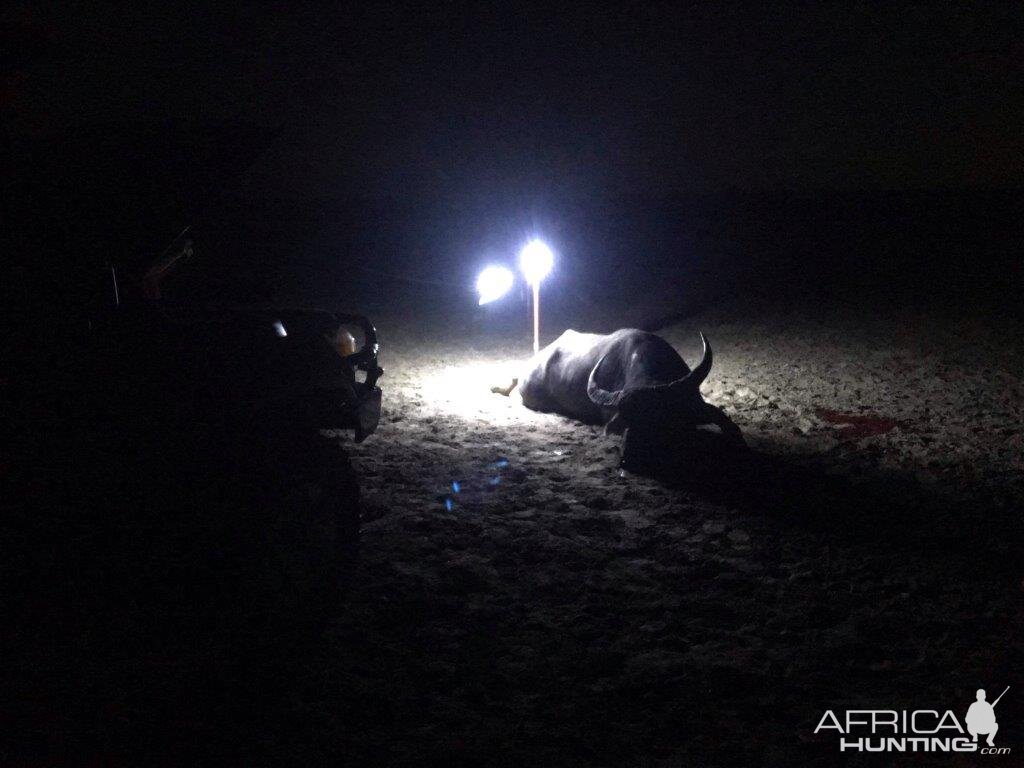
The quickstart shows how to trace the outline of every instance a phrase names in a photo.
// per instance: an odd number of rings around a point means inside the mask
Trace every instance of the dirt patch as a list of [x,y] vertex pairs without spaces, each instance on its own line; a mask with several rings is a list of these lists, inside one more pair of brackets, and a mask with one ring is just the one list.
[[335,628],[335,643],[310,665],[324,695],[312,706],[323,723],[319,748],[337,750],[339,732],[346,755],[389,763],[635,765],[836,763],[836,746],[811,734],[825,707],[967,706],[979,685],[1009,682],[1023,659],[1014,628],[1021,617],[1019,569],[1011,552],[1020,544],[1022,352],[998,341],[1022,337],[1018,328],[910,318],[816,322],[777,316],[754,322],[704,316],[663,332],[690,361],[699,355],[698,327],[710,336],[717,358],[704,395],[732,415],[754,446],[753,459],[720,468],[724,483],[680,467],[674,476],[657,480],[618,473],[618,439],[554,415],[536,414],[488,390],[526,350],[506,339],[459,339],[467,348],[453,357],[451,339],[426,347],[411,327],[380,322],[387,374],[385,416],[378,435],[352,450],[368,506],[360,584]]
[[885,434],[901,425],[897,420],[876,415],[846,414],[824,408],[816,408],[815,415],[824,422],[838,426],[841,437],[847,439],[857,439]]

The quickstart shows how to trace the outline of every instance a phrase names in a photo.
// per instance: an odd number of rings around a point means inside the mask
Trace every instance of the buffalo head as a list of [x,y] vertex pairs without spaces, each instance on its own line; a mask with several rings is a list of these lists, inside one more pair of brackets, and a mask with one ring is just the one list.
[[738,427],[718,408],[705,402],[699,388],[710,372],[713,361],[713,352],[707,339],[702,332],[703,354],[700,363],[691,371],[669,382],[655,383],[641,380],[631,383],[627,374],[622,389],[610,390],[602,388],[597,382],[622,377],[623,371],[606,370],[622,363],[614,359],[615,349],[605,353],[591,371],[587,383],[587,395],[595,405],[615,412],[611,424],[616,431],[625,431],[623,454],[624,463],[629,463],[629,454],[659,452],[678,440],[681,432],[706,424],[716,425],[725,436],[738,443],[743,443],[742,435]]
[[671,382],[659,384],[642,384],[611,391],[602,388],[596,383],[612,352],[605,353],[592,370],[587,383],[587,395],[593,403],[604,408],[614,409],[625,426],[655,427],[669,423],[676,425],[683,423],[692,425],[707,423],[707,405],[701,397],[700,387],[710,372],[713,361],[713,352],[705,336],[702,332],[703,353],[701,362],[689,373]]

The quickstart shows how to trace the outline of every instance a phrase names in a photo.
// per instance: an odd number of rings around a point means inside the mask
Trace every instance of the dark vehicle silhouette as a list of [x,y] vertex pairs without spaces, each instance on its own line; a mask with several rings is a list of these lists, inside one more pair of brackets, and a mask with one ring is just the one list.
[[[78,416],[98,429],[113,428],[165,452],[166,466],[187,469],[200,459],[210,482],[219,483],[234,475],[265,489],[268,507],[300,488],[316,497],[306,502],[309,515],[318,506],[329,506],[341,548],[357,537],[359,521],[358,487],[342,448],[319,434],[324,429],[350,430],[359,443],[376,430],[381,401],[376,330],[366,317],[318,309],[277,306],[271,303],[193,302],[186,296],[167,299],[168,288],[198,257],[187,231],[142,273],[125,280],[111,267],[110,304],[92,319],[78,370],[65,378],[77,392]],[[363,337],[359,350],[350,329]]]
[[188,301],[187,291],[170,299],[172,280],[199,259],[190,240],[183,238],[143,272],[108,270],[105,295],[84,321],[46,336],[59,342],[40,347],[33,363],[6,368],[0,383],[0,412],[5,452],[0,480],[5,500],[4,528],[16,545],[0,569],[12,595],[5,649],[7,694],[24,703],[12,754],[41,755],[40,734],[65,733],[56,755],[120,755],[119,762],[136,763],[154,755],[172,755],[190,764],[217,754],[236,756],[261,740],[262,721],[244,708],[258,697],[265,713],[287,698],[283,692],[353,584],[360,521],[359,486],[339,435],[323,430],[346,430],[359,442],[375,432],[381,408],[376,331],[363,316],[261,303]]

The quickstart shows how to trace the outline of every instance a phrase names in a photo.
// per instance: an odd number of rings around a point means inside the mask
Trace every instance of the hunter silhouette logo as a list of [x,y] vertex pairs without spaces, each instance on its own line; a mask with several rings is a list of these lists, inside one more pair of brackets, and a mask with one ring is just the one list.
[[994,708],[1009,689],[1009,685],[995,701],[990,704],[986,701],[986,693],[985,689],[979,689],[976,694],[976,701],[970,705],[965,718],[968,731],[973,738],[974,742],[978,741],[979,734],[987,735],[986,743],[990,746],[994,746],[994,738],[998,730],[998,725],[995,715]]
[[[975,752],[982,755],[1003,755],[1011,753],[1010,747],[995,747],[995,737],[999,729],[995,711],[996,706],[1009,689],[1008,685],[994,702],[988,703],[985,689],[977,689],[976,700],[969,706],[962,724],[951,708],[944,711],[932,709],[908,710],[846,710],[840,717],[832,710],[826,710],[813,733],[834,730],[840,738],[839,751],[878,752]],[[986,737],[984,745],[979,745],[979,739],[982,735]]]

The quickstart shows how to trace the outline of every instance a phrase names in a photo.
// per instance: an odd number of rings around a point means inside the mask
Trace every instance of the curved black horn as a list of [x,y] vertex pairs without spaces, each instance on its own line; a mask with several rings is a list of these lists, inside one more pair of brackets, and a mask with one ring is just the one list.
[[598,370],[604,362],[609,353],[605,353],[591,371],[588,379],[587,388],[587,392],[588,396],[593,403],[599,406],[608,407],[616,407],[622,396],[622,390],[611,392],[600,387],[596,383],[596,377]]
[[672,383],[672,386],[677,386],[684,385],[696,388],[699,388],[710,372],[712,367],[713,357],[712,349],[705,335],[700,331],[700,336],[703,346],[703,354],[701,362],[688,374]]

